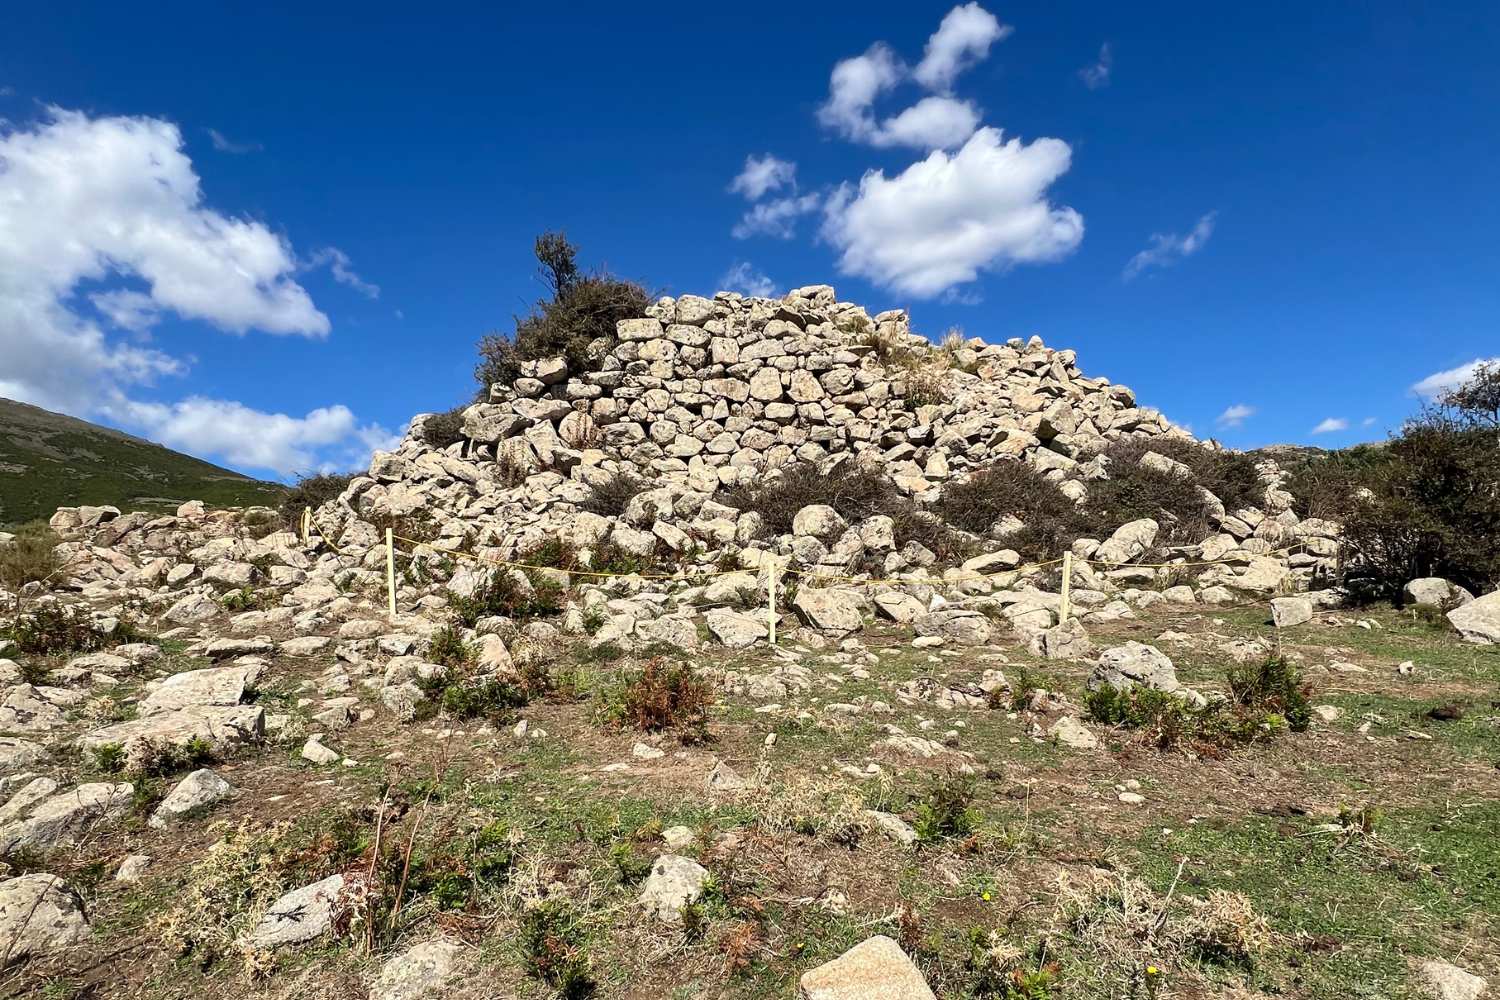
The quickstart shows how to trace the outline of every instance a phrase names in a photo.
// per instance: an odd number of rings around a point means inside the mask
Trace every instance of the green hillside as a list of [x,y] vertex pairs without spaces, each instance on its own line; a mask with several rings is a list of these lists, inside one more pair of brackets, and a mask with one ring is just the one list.
[[0,399],[0,527],[49,516],[57,507],[84,504],[119,506],[122,510],[170,510],[185,500],[200,499],[212,506],[274,505],[285,492],[284,486],[256,480],[118,431],[7,399]]

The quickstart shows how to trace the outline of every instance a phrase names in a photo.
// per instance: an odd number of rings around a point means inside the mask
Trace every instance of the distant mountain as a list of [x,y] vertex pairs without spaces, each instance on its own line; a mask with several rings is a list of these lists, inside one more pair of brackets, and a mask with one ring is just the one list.
[[212,506],[276,505],[287,489],[279,484],[255,480],[131,435],[19,402],[0,398],[0,527],[48,517],[58,507],[84,504],[117,506],[124,510],[170,510],[186,500],[200,499]]

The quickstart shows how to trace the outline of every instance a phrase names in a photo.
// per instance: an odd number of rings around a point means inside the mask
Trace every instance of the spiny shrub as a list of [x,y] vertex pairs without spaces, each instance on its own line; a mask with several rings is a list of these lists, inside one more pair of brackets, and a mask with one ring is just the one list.
[[433,632],[429,640],[429,646],[427,657],[430,662],[453,668],[461,669],[473,665],[477,656],[477,651],[474,645],[465,641],[460,631],[449,624]]
[[1264,507],[1265,488],[1261,481],[1254,456],[1246,453],[1211,447],[1183,437],[1159,436],[1150,438],[1123,438],[1109,444],[1102,453],[1109,458],[1111,475],[1119,466],[1139,466],[1141,458],[1148,453],[1155,453],[1187,466],[1192,475],[1192,482],[1214,494],[1230,513],[1249,507]]
[[1109,463],[1108,478],[1089,482],[1085,508],[1091,532],[1095,537],[1107,537],[1122,524],[1145,518],[1155,520],[1160,526],[1158,542],[1186,544],[1201,541],[1212,529],[1211,510],[1194,481],[1189,477],[1172,472],[1119,460]]
[[563,589],[560,583],[540,573],[526,573],[505,569],[495,569],[469,596],[448,591],[449,603],[457,621],[466,627],[472,628],[482,617],[501,616],[520,621],[560,614],[563,606]]
[[490,676],[464,679],[442,687],[441,704],[445,712],[458,719],[485,718],[493,720],[504,720],[509,718],[515,709],[526,706],[530,698],[520,685],[504,679]]
[[564,1000],[580,1000],[593,996],[597,989],[585,950],[586,936],[580,920],[566,903],[555,899],[530,905],[522,915],[518,940],[523,962],[528,972],[556,990]]
[[465,910],[486,894],[500,889],[508,881],[515,862],[515,851],[508,827],[500,822],[493,822],[460,838],[445,838],[437,853],[422,858],[411,884],[411,893],[429,895],[438,908],[444,910]]
[[711,702],[709,686],[687,664],[655,658],[646,662],[640,670],[628,672],[607,703],[606,714],[614,724],[649,732],[677,729],[684,742],[701,741],[706,735],[708,707]]
[[981,821],[981,815],[971,806],[976,792],[976,784],[972,776],[950,775],[936,780],[916,805],[914,828],[920,841],[931,842],[953,837],[967,837],[974,833]]
[[1074,539],[1085,531],[1085,521],[1074,501],[1040,471],[1021,461],[1001,461],[946,485],[933,510],[947,523],[977,534],[987,534],[996,523],[1007,517],[1014,517],[1024,525],[1022,530],[1006,534],[1003,541],[1029,559],[1051,559],[1065,551]]
[[424,420],[422,427],[422,437],[425,444],[434,449],[443,449],[464,439],[463,428],[465,406],[459,406],[444,412],[431,414]]
[[336,499],[348,487],[355,475],[351,474],[320,474],[302,477],[283,498],[279,506],[282,522],[288,529],[299,530],[304,510],[308,508],[315,510],[325,503]]
[[1232,701],[1244,711],[1280,715],[1293,732],[1304,732],[1310,727],[1311,709],[1308,697],[1309,690],[1295,664],[1283,657],[1271,656],[1257,664],[1242,664],[1230,668],[1227,679]]
[[516,318],[513,334],[490,334],[479,343],[480,361],[475,371],[479,398],[486,398],[491,384],[512,382],[522,374],[522,362],[560,355],[566,358],[571,372],[596,370],[604,352],[615,344],[617,321],[644,316],[651,298],[641,285],[601,272],[586,274],[577,265],[577,249],[562,233],[545,233],[537,238],[534,248],[544,281],[552,295],[537,302],[528,316]]
[[585,511],[608,517],[617,517],[623,514],[631,501],[639,494],[649,489],[649,485],[639,477],[626,473],[621,473],[604,482],[592,486],[589,495],[580,506]]
[[103,629],[86,609],[53,603],[39,605],[0,628],[0,636],[12,640],[23,653],[35,655],[51,655],[95,652],[115,645],[148,640],[146,636],[129,620],[120,619],[112,629]]
[[18,590],[27,583],[55,581],[62,575],[62,564],[55,551],[60,541],[45,522],[35,521],[22,525],[13,532],[15,538],[0,545],[0,587],[11,590]]

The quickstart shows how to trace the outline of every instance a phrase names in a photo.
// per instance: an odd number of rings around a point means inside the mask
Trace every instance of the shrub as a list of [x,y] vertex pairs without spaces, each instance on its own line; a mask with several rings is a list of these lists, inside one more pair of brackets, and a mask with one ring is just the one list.
[[459,406],[448,411],[429,415],[423,424],[422,431],[423,442],[435,449],[443,449],[464,439],[463,428],[465,406]]
[[279,506],[282,522],[288,529],[299,530],[304,508],[316,509],[326,503],[336,499],[347,488],[354,477],[354,473],[344,474],[321,474],[302,477],[283,498]]
[[1060,555],[1085,529],[1085,521],[1074,501],[1040,471],[1021,461],[1002,461],[947,484],[933,510],[947,523],[978,534],[988,533],[999,520],[1012,516],[1022,522],[1024,529],[1005,535],[1004,542],[1029,559],[1050,559]]
[[35,521],[23,525],[16,529],[13,540],[0,545],[0,587],[16,591],[28,583],[53,581],[62,575],[62,564],[55,551],[60,541],[45,522]]
[[0,637],[10,638],[24,654],[47,655],[95,652],[119,644],[142,641],[147,638],[128,620],[119,620],[112,629],[104,630],[87,609],[53,603],[39,605],[0,629]]
[[474,645],[465,641],[459,630],[450,625],[436,630],[430,637],[427,658],[430,662],[456,669],[462,669],[471,666],[477,658],[477,651]]
[[614,724],[649,732],[677,729],[684,742],[701,741],[706,735],[708,707],[711,702],[710,687],[685,663],[668,663],[664,658],[655,658],[646,662],[640,670],[627,673],[618,689],[608,696],[606,714]]
[[586,938],[579,918],[563,901],[550,900],[531,904],[522,916],[518,939],[524,965],[529,973],[553,988],[566,1000],[580,1000],[594,995],[597,987],[591,975],[589,963],[584,949]]
[[1187,438],[1172,436],[1158,436],[1147,438],[1123,438],[1109,444],[1101,453],[1108,458],[1111,476],[1121,467],[1138,467],[1142,457],[1148,453],[1156,453],[1188,467],[1192,474],[1192,482],[1214,494],[1229,512],[1250,507],[1263,507],[1265,487],[1261,482],[1254,457],[1246,453],[1212,448]]
[[513,335],[490,334],[479,343],[480,361],[475,371],[480,398],[486,398],[491,384],[512,382],[521,375],[523,361],[562,355],[572,372],[596,370],[603,352],[597,350],[596,341],[607,349],[615,343],[617,321],[644,316],[651,299],[641,285],[603,273],[585,274],[577,266],[577,248],[561,233],[546,233],[537,238],[534,249],[551,296],[536,303],[529,315],[517,318]]
[[1271,656],[1257,664],[1242,664],[1230,668],[1227,679],[1232,701],[1242,710],[1255,713],[1269,713],[1281,716],[1293,732],[1303,732],[1309,728],[1311,717],[1308,689],[1297,667],[1284,657]]
[[457,621],[466,627],[473,628],[480,619],[491,616],[502,616],[518,621],[561,614],[563,589],[560,583],[539,573],[524,574],[508,569],[497,569],[468,596],[448,591],[448,599]]
[[914,828],[920,841],[931,842],[952,837],[969,837],[978,827],[982,817],[972,806],[976,788],[975,780],[969,776],[950,775],[934,782],[917,806]]
[[494,720],[504,720],[509,718],[514,709],[525,706],[529,699],[520,686],[508,680],[490,676],[474,678],[466,678],[441,686],[440,704],[445,712],[458,719],[484,718]]
[[461,910],[469,908],[481,897],[502,887],[508,880],[515,862],[515,852],[509,830],[503,823],[493,822],[460,838],[444,838],[438,852],[420,859],[420,865],[414,864],[409,890],[413,895],[428,894],[440,910]]
[[631,501],[640,493],[650,488],[648,483],[638,477],[627,473],[621,473],[600,484],[593,486],[589,495],[580,506],[583,510],[607,517],[617,517],[623,514]]

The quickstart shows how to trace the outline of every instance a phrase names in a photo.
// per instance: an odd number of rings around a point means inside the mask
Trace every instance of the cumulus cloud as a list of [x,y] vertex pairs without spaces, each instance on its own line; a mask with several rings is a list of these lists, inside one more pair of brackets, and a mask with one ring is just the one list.
[[[951,9],[928,41],[924,57],[915,69],[908,67],[885,42],[875,42],[864,54],[839,61],[831,73],[828,100],[818,109],[819,122],[849,140],[883,148],[949,149],[961,145],[980,126],[981,112],[972,102],[951,97],[951,88],[959,74],[987,56],[991,45],[1012,31],[975,2]],[[934,93],[890,117],[878,119],[873,109],[876,99],[909,80]]]
[[1424,399],[1432,400],[1458,387],[1473,377],[1477,370],[1484,365],[1500,365],[1500,356],[1486,359],[1479,358],[1451,369],[1434,373],[1419,381],[1409,388],[1412,393]]
[[1242,426],[1246,419],[1255,414],[1255,408],[1245,404],[1233,404],[1225,409],[1216,419],[1216,424],[1221,427],[1234,428]]
[[749,201],[757,201],[768,193],[787,187],[796,190],[795,178],[796,164],[767,153],[758,157],[752,154],[746,157],[743,169],[730,183],[729,191],[743,194]]
[[141,429],[156,441],[189,453],[218,455],[234,465],[273,470],[283,477],[325,469],[329,449],[350,464],[338,466],[345,469],[366,463],[374,448],[392,449],[400,438],[375,424],[360,426],[349,409],[342,405],[318,408],[299,418],[256,410],[235,402],[193,396],[171,404],[124,401],[108,408],[108,414],[121,422]]
[[1127,263],[1123,273],[1124,280],[1130,280],[1145,270],[1154,267],[1166,267],[1201,250],[1213,233],[1217,212],[1209,212],[1201,217],[1187,234],[1153,234],[1146,249],[1139,252]]
[[810,193],[804,195],[781,198],[760,202],[752,206],[730,232],[736,239],[746,239],[759,234],[789,240],[795,233],[797,219],[816,211],[823,200],[818,194]]
[[953,154],[938,150],[891,178],[880,170],[867,171],[856,187],[845,183],[827,202],[822,234],[840,253],[838,265],[843,273],[861,276],[898,291],[926,299],[975,279],[981,270],[1003,269],[1014,264],[1056,260],[1075,250],[1083,236],[1083,219],[1073,208],[1052,206],[1046,199],[1047,188],[1070,167],[1071,150],[1064,141],[1044,137],[1028,144],[1018,139],[1005,140],[999,128],[982,128]]
[[1001,23],[975,1],[954,8],[944,17],[937,30],[928,40],[923,58],[912,74],[916,81],[931,90],[945,92],[949,90],[960,73],[987,57],[992,44],[1007,37],[1014,29]]
[[1091,90],[1101,89],[1109,85],[1112,69],[1112,52],[1110,43],[1106,42],[1101,45],[1096,62],[1079,70],[1078,75],[1087,88]]
[[747,261],[736,262],[720,279],[719,288],[730,291],[736,291],[746,295],[758,297],[774,297],[777,292],[777,286],[770,278]]
[[352,288],[369,299],[378,299],[380,292],[379,286],[366,281],[353,269],[351,260],[346,253],[335,247],[326,247],[314,252],[305,265],[310,268],[328,267],[334,280]]
[[[329,420],[342,407],[329,407],[301,419],[262,413],[233,402],[193,399],[173,404],[137,402],[132,392],[188,370],[187,362],[141,342],[141,333],[166,314],[204,322],[228,333],[264,332],[322,338],[331,324],[294,277],[299,263],[290,243],[262,223],[230,217],[207,207],[178,127],[150,117],[96,117],[51,107],[40,121],[25,127],[0,126],[0,360],[0,395],[83,416],[103,416],[236,463],[284,471],[313,448],[337,441],[336,427],[352,442],[366,431],[352,420]],[[220,438],[187,431],[195,415],[205,424],[218,417]],[[245,442],[237,445],[228,436],[243,431]],[[255,437],[267,438],[261,451],[252,446]]]
[[243,143],[233,141],[214,128],[209,128],[205,130],[210,137],[213,147],[216,151],[238,155],[262,151],[264,147],[259,143]]
[[1349,426],[1348,420],[1344,418],[1340,418],[1331,417],[1325,419],[1316,425],[1310,432],[1315,435],[1338,432],[1347,430]]

